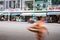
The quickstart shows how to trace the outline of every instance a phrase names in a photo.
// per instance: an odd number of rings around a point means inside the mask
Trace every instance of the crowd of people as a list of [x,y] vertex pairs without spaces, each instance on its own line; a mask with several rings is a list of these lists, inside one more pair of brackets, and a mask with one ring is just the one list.
[[[11,16],[9,19],[7,15],[6,16],[4,15],[0,15],[0,21],[9,21],[7,20],[11,21],[24,22],[33,23],[37,21],[37,17],[36,16],[34,17],[28,17],[28,18],[21,16]],[[52,23],[60,23],[60,16],[52,16],[50,17],[46,17],[46,18],[45,22]]]

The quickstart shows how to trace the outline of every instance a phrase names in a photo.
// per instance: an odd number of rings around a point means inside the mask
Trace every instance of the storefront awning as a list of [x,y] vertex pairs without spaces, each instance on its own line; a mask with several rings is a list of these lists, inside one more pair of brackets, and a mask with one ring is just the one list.
[[0,15],[8,15],[8,13],[6,12],[1,12]]
[[20,15],[22,13],[18,12],[11,12],[10,15]]
[[60,15],[60,12],[48,12],[47,15]]
[[2,14],[0,11],[0,16]]
[[31,16],[33,14],[31,13],[22,13],[21,16]]
[[46,16],[46,13],[35,13],[36,16]]
[[5,12],[1,12],[0,15],[20,15],[22,13],[18,12],[10,12],[12,13]]
[[25,16],[34,16],[32,15],[37,16],[46,16],[46,13],[23,13],[20,15]]

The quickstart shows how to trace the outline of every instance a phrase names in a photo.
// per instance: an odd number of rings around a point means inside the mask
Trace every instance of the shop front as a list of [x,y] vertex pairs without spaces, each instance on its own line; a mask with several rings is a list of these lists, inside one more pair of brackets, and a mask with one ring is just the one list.
[[39,16],[46,16],[46,13],[22,13],[21,16],[23,16],[26,22],[31,22],[32,23],[37,21]]
[[0,21],[8,21],[8,12],[0,12]]
[[47,15],[48,17],[48,21],[52,23],[57,23],[60,17],[59,18],[60,12],[48,12]]
[[22,18],[24,17],[20,16],[21,12],[0,12],[0,21],[18,21],[18,22],[22,20]]
[[10,21],[20,21],[20,17],[21,19],[20,14],[22,13],[18,12],[10,12]]

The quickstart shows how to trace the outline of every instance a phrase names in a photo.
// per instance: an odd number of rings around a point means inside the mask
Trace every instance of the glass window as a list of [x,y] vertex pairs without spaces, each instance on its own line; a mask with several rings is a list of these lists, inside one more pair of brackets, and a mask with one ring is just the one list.
[[4,10],[4,1],[0,1],[0,11]]
[[0,4],[3,5],[3,1],[0,1]]
[[20,8],[20,0],[17,0],[16,3],[16,8]]
[[13,8],[15,8],[15,1],[13,1]]
[[25,1],[25,10],[33,10],[33,1]]
[[52,0],[52,5],[60,5],[60,0]]
[[15,1],[9,1],[9,8],[15,8]]
[[9,1],[9,8],[11,8],[11,1]]
[[18,8],[20,8],[20,0],[18,0]]
[[20,0],[16,0],[12,1],[9,1],[9,8],[14,8],[12,9],[16,8],[20,8]]
[[6,1],[6,9],[8,9],[8,1]]

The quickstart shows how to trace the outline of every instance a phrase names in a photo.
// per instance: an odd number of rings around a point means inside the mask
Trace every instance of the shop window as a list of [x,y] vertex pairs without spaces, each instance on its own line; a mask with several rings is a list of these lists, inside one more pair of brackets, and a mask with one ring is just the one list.
[[10,21],[20,21],[20,12],[11,12],[10,17]]

